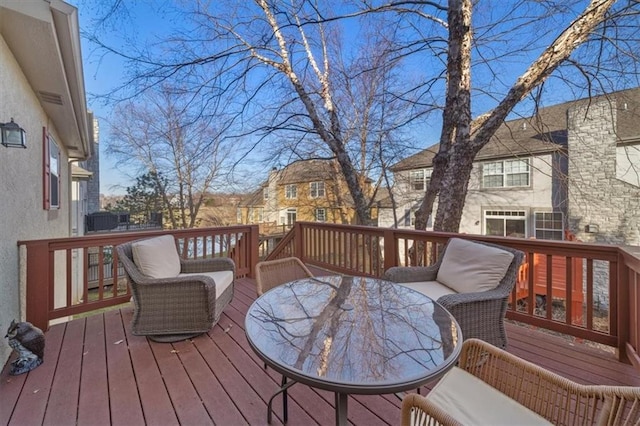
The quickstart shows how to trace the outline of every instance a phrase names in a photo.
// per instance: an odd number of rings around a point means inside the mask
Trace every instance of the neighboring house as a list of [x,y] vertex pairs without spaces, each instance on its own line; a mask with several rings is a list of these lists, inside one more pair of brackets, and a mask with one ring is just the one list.
[[[561,240],[569,235],[578,241],[640,246],[640,122],[640,87],[539,109],[537,116],[507,121],[503,124],[489,143],[479,153],[474,162],[459,230],[463,233]],[[413,227],[415,211],[419,207],[430,179],[433,158],[439,148],[435,145],[392,166],[395,182],[393,192],[397,207],[395,211],[398,220],[394,222],[392,208],[380,208],[379,226]],[[606,306],[608,302],[608,270],[597,265],[594,274],[596,303]],[[582,268],[576,264],[574,274],[578,288],[582,279]],[[556,259],[557,266],[562,267],[564,260]]]
[[199,210],[198,215],[198,227],[230,226],[236,224],[236,211],[244,196],[240,194],[230,193],[210,193],[205,196],[204,201]]
[[[91,151],[90,125],[87,113],[81,56],[77,8],[58,0],[0,1],[0,124],[14,120],[26,133],[26,149],[10,148],[0,145],[0,192],[3,196],[0,226],[0,329],[6,330],[12,319],[25,320],[25,304],[24,271],[20,271],[20,257],[25,254],[18,249],[18,241],[71,236],[73,227],[80,228],[74,220],[73,178],[88,179],[86,172],[75,168],[73,162],[87,159]],[[0,343],[0,361],[5,362],[11,352],[5,338]],[[78,187],[77,202],[83,199]],[[56,283],[65,281],[63,277],[56,277]]]
[[[238,223],[267,223],[280,226],[290,226],[297,221],[309,221],[354,224],[356,220],[354,205],[337,163],[332,160],[306,160],[293,163],[280,170],[274,169],[269,173],[268,180],[262,184],[258,190],[251,194],[238,210]],[[371,192],[371,182],[368,178],[365,183],[365,190]]]
[[[640,173],[640,89],[631,89],[607,95],[565,103],[540,109],[535,117],[506,121],[492,139],[477,155],[471,175],[459,232],[467,233],[562,240],[568,231],[583,241],[640,245]],[[415,213],[421,202],[432,172],[432,160],[438,149],[437,144],[392,166],[395,182],[393,190],[398,221],[394,224],[392,208],[380,209],[379,226],[413,227]]]

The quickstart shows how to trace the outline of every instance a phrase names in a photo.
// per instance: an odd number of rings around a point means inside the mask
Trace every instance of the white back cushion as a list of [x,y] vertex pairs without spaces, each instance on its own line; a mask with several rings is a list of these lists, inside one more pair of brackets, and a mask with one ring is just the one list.
[[501,249],[457,238],[452,238],[446,248],[443,259],[436,280],[459,293],[481,292],[493,289],[498,285],[504,276],[514,256],[512,253]]
[[153,278],[165,278],[176,277],[181,271],[180,260],[175,243],[173,235],[165,235],[136,242],[132,244],[132,251],[134,262],[143,274]]

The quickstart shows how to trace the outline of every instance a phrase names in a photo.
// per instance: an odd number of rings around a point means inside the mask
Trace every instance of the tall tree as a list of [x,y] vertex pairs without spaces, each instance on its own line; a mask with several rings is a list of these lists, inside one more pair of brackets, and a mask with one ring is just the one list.
[[129,212],[132,216],[142,218],[147,222],[153,213],[161,213],[164,208],[163,198],[160,191],[160,188],[157,183],[161,182],[162,186],[166,186],[167,182],[162,176],[157,176],[154,172],[149,172],[135,178],[135,184],[127,187],[125,196],[116,202],[115,206],[110,206],[109,210]]
[[203,107],[196,103],[192,95],[163,85],[160,91],[147,91],[143,96],[119,104],[114,111],[110,138],[107,145],[110,153],[114,155],[124,164],[131,164],[149,172],[155,187],[163,201],[164,209],[168,214],[170,225],[174,228],[190,228],[196,225],[197,216],[206,194],[212,187],[215,179],[223,174],[230,147],[220,137],[216,122],[203,114]]
[[[407,124],[424,120],[425,112],[437,105],[443,110],[439,149],[431,179],[415,225],[423,230],[437,198],[436,230],[458,231],[473,159],[515,107],[528,96],[538,99],[552,76],[555,84],[584,95],[610,88],[638,84],[638,21],[640,3],[626,0],[570,0],[556,1],[516,0],[505,4],[502,0],[394,1],[380,0],[323,2],[315,0],[270,1],[256,0],[248,2],[186,2],[182,17],[191,17],[187,28],[161,45],[162,51],[139,49],[135,55],[129,54],[132,73],[127,85],[149,87],[178,76],[186,81],[194,94],[208,92],[211,99],[233,95],[234,124],[243,125],[236,134],[244,136],[260,131],[254,145],[259,146],[275,132],[288,134],[294,158],[309,155],[336,158],[344,176],[361,222],[369,223],[369,200],[360,182],[377,146],[380,153],[397,138],[389,130],[408,129]],[[404,118],[387,122],[376,130],[382,116],[367,113],[366,90],[357,90],[361,95],[351,96],[349,90],[362,80],[364,89],[371,88],[373,70],[379,70],[384,82],[379,91],[371,91],[376,106],[368,111],[382,111],[393,103],[409,112]],[[380,37],[370,37],[362,28],[379,28]],[[390,158],[387,153],[374,160],[386,165]],[[374,148],[361,155],[362,141]],[[430,143],[427,136],[414,137],[421,144]],[[319,153],[308,147],[321,140]],[[216,84],[200,84],[207,77]],[[390,65],[399,66],[389,74]]]
[[517,104],[548,78],[571,54],[575,49],[587,40],[598,26],[605,22],[607,14],[616,0],[591,0],[585,9],[540,55],[517,80],[505,96],[493,110],[473,120],[471,114],[471,60],[472,38],[471,16],[473,7],[471,0],[448,0],[449,41],[448,45],[447,72],[448,81],[439,150],[435,157],[432,177],[423,202],[416,215],[416,229],[425,229],[435,199],[439,194],[438,207],[433,229],[454,232],[458,231],[474,158],[482,147],[486,145],[507,116]]

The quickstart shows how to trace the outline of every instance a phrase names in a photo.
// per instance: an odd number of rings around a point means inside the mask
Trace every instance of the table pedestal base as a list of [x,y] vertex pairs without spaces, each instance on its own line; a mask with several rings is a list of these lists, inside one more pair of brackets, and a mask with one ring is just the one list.
[[336,426],[347,426],[347,402],[348,394],[341,393],[335,392],[335,408]]

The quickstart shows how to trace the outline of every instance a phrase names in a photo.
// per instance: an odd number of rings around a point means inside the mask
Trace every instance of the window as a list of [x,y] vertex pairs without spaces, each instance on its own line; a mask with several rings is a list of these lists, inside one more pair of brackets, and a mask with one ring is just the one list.
[[44,159],[43,188],[44,195],[43,200],[44,209],[48,210],[60,208],[60,151],[57,144],[50,134],[44,129],[45,136],[43,141],[44,147]]
[[524,160],[509,160],[484,163],[482,168],[483,172],[482,188],[488,188],[517,187],[529,187],[530,174],[529,159]]
[[310,196],[311,198],[315,198],[324,197],[325,195],[325,187],[324,182],[311,182],[310,185]]
[[420,191],[424,191],[428,187],[431,177],[432,173],[432,169],[424,169],[422,170],[414,170],[410,172],[410,186],[411,190]]
[[286,212],[286,224],[288,225],[292,225],[296,222],[297,210],[294,208],[288,208]]
[[269,188],[267,187],[263,189],[263,197],[265,200],[269,198]]
[[238,224],[241,224],[242,222],[242,210],[241,208],[237,208],[237,215],[236,220]]
[[535,222],[535,237],[539,239],[556,240],[564,240],[563,214],[560,212],[534,212]]
[[285,198],[289,199],[293,199],[297,198],[297,187],[295,184],[285,185]]
[[326,209],[322,208],[316,208],[314,213],[315,219],[316,221],[321,222],[325,222],[326,220]]
[[257,213],[257,221],[258,223],[262,223],[264,220],[264,208],[261,207],[256,209]]
[[523,238],[527,236],[526,233],[527,226],[526,213],[525,211],[485,211],[485,235],[521,237]]

